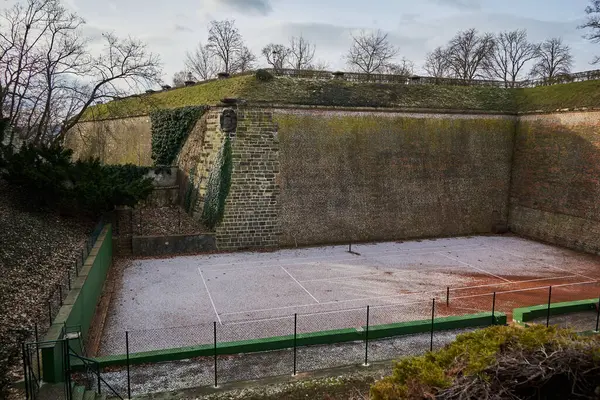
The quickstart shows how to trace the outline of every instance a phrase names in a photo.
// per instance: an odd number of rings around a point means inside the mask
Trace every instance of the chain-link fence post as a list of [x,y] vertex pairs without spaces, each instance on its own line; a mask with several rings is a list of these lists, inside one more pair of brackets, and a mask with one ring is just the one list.
[[369,332],[369,322],[370,308],[368,305],[367,308],[366,322],[365,339],[365,355],[364,366],[368,366],[368,352]]
[[218,381],[217,356],[217,324],[215,320],[213,324],[214,342],[214,388],[218,387]]
[[433,351],[433,344],[434,332],[434,328],[435,308],[435,298],[433,298],[432,305],[432,309],[431,326],[430,345],[430,351]]
[[23,363],[24,380],[25,386],[26,396],[26,400],[29,400],[30,396],[28,377],[27,364],[27,360],[26,347],[25,342],[22,342],[21,344]]
[[495,312],[496,296],[496,292],[493,292],[492,307],[492,322],[491,324],[492,326],[495,325]]
[[450,287],[447,287],[446,296],[446,306],[449,307],[449,303],[450,291]]
[[547,314],[546,327],[549,327],[550,316],[551,312],[551,304],[552,290],[552,286],[549,287],[548,303],[547,310]]
[[130,370],[129,349],[129,335],[128,331],[125,332],[126,344],[126,359],[127,379],[127,387],[128,399],[131,399],[131,385]]
[[296,376],[297,372],[297,313],[295,313],[294,316],[294,326],[293,355],[293,376]]
[[596,304],[596,332],[598,332],[598,327],[600,327],[600,297],[598,297],[598,304]]
[[34,330],[36,345],[36,353],[37,369],[38,373],[37,378],[41,380],[41,364],[40,360],[39,343],[39,333],[37,321],[34,326]]

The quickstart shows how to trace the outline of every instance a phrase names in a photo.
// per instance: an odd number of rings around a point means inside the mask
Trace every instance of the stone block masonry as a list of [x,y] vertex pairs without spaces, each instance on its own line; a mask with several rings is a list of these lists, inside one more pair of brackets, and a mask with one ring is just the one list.
[[512,150],[516,118],[511,116],[431,114],[396,112],[282,109],[276,111],[275,120],[279,125],[281,176],[280,218],[282,227],[281,246],[298,246],[322,243],[346,243],[354,241],[380,241],[412,238],[466,235],[491,232],[494,223],[507,223]]
[[592,253],[600,254],[600,112],[571,112],[521,116],[517,128],[512,173],[510,227],[513,232],[536,239]]
[[232,137],[233,169],[230,192],[226,202],[223,222],[216,228],[217,244],[220,250],[233,249],[275,247],[279,245],[280,230],[279,213],[279,199],[280,191],[278,182],[279,172],[279,141],[277,135],[277,126],[273,121],[272,110],[265,110],[241,106],[237,111],[238,120],[237,131]]

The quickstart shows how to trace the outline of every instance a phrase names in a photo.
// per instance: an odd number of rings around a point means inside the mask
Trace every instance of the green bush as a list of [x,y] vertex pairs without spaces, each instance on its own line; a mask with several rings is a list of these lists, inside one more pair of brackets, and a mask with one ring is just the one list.
[[232,161],[232,151],[230,139],[226,137],[216,159],[210,174],[207,186],[203,210],[201,219],[205,226],[210,229],[214,229],[222,220],[224,215],[226,198],[228,196],[231,184],[231,178],[233,166]]
[[552,327],[535,326],[525,329],[518,327],[496,326],[461,335],[453,343],[438,351],[429,353],[423,356],[406,358],[397,363],[391,376],[386,377],[373,385],[371,389],[372,400],[391,400],[421,398],[435,398],[443,390],[453,385],[457,379],[472,376],[481,377],[484,381],[492,377],[486,374],[496,362],[499,355],[511,351],[520,354],[541,349],[551,352],[551,349],[561,348],[580,339],[572,332],[568,330],[558,330]]
[[260,69],[256,71],[255,75],[257,80],[265,82],[271,81],[274,77],[271,73],[263,69]]
[[150,112],[152,137],[152,157],[155,165],[164,166],[168,166],[172,165],[179,153],[186,139],[198,120],[208,108],[204,106],[191,106],[173,109],[163,109]]
[[148,196],[153,189],[152,179],[144,177],[150,169],[133,165],[109,166],[102,165],[98,159],[83,161],[71,162],[72,151],[58,146],[36,146],[29,144],[22,146],[18,152],[7,147],[3,149],[5,164],[0,174],[11,185],[18,188],[22,199],[30,206],[55,209],[65,213],[81,213],[96,216],[113,209],[117,205],[133,206]]

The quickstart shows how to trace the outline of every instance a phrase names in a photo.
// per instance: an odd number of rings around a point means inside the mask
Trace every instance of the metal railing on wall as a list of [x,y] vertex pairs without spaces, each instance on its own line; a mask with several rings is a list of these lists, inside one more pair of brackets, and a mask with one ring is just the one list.
[[402,75],[371,73],[371,74],[351,72],[333,72],[317,70],[275,69],[268,69],[274,76],[280,76],[303,79],[324,80],[339,80],[351,82],[392,83],[411,85],[440,85],[463,86],[495,87],[500,88],[522,88],[544,86],[575,82],[580,82],[600,79],[600,70],[595,70],[585,71],[569,74],[561,74],[551,78],[525,80],[513,82],[508,82],[497,80],[480,79],[478,78],[469,80],[456,78],[444,77],[436,77],[413,75]]

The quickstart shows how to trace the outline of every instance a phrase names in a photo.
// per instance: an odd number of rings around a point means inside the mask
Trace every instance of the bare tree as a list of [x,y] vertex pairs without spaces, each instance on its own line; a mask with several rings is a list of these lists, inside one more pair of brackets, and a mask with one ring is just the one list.
[[346,56],[346,60],[350,68],[368,74],[376,73],[382,71],[398,53],[398,49],[389,42],[388,35],[379,30],[375,32],[367,32],[363,31],[357,36],[352,36],[353,42]]
[[495,44],[494,49],[487,60],[486,69],[491,79],[500,79],[505,83],[506,87],[515,87],[516,83],[519,79],[526,63],[534,59],[538,50],[538,45],[528,42],[526,30],[517,30],[513,31],[502,32],[495,36]]
[[256,57],[248,47],[245,46],[244,45],[233,62],[232,69],[233,72],[245,72],[253,68],[256,61]]
[[532,76],[544,79],[552,79],[558,75],[570,73],[573,63],[573,57],[571,53],[571,48],[567,45],[563,43],[562,38],[551,38],[543,42],[536,51],[535,57],[536,61],[532,69],[531,74]]
[[331,69],[330,63],[325,60],[319,59],[311,63],[308,67],[308,69],[318,71],[327,71]]
[[172,79],[174,88],[175,87],[181,87],[185,86],[185,82],[187,81],[191,81],[195,80],[195,79],[192,73],[188,71],[179,71],[174,74]]
[[236,60],[243,49],[243,42],[242,37],[235,25],[235,20],[213,21],[210,22],[207,48],[221,61],[222,72],[229,73],[234,72],[234,65]]
[[316,46],[308,41],[302,36],[296,37],[292,37],[290,41],[289,52],[289,62],[292,68],[299,70],[308,69],[313,61],[315,54]]
[[449,68],[454,76],[461,79],[470,80],[483,75],[485,66],[494,49],[494,44],[493,35],[486,33],[480,35],[476,29],[470,29],[468,30],[459,32],[450,42],[447,50],[448,54]]
[[261,52],[266,61],[275,71],[279,71],[285,68],[285,67],[288,62],[289,50],[285,45],[271,43],[263,48]]
[[441,47],[437,47],[437,48],[427,54],[424,66],[424,70],[432,77],[438,78],[442,78],[447,77],[450,73],[450,69],[449,52]]
[[405,76],[409,76],[413,75],[414,71],[414,63],[404,57],[399,63],[389,63],[383,68],[382,72],[388,74],[401,75]]
[[147,85],[157,83],[160,75],[160,63],[157,57],[147,52],[144,44],[134,39],[120,40],[112,34],[104,34],[105,46],[99,55],[90,54],[88,40],[82,35],[80,28],[84,21],[75,14],[69,12],[61,5],[59,0],[26,0],[25,4],[18,4],[4,12],[0,26],[0,64],[2,71],[0,78],[0,96],[2,116],[8,118],[14,128],[10,132],[20,132],[23,138],[33,142],[60,141],[66,132],[78,122],[91,105],[97,104],[140,88]]
[[[600,43],[600,0],[591,0],[590,2],[591,4],[587,7],[585,11],[587,15],[586,22],[577,28],[581,29],[588,29],[592,31],[584,36],[584,37],[594,43]],[[595,56],[591,64],[596,64],[600,63],[600,56]]]
[[200,42],[193,52],[187,52],[186,54],[185,65],[188,70],[196,75],[201,80],[207,80],[212,78],[216,75],[218,67],[217,68],[218,63],[214,55],[209,48],[201,43]]

